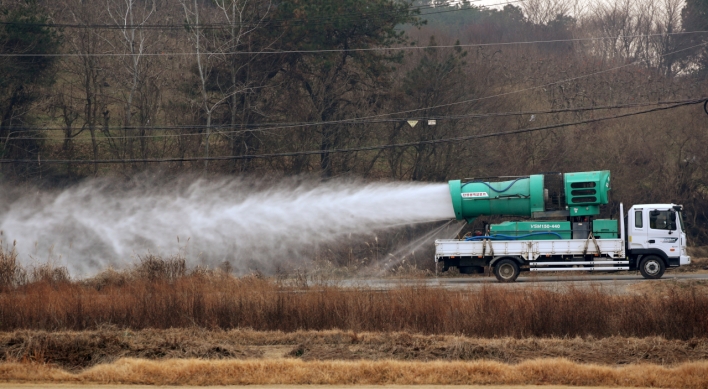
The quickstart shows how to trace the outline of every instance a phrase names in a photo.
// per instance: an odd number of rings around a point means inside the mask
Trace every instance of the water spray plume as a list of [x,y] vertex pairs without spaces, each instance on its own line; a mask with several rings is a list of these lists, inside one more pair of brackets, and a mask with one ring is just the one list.
[[171,255],[180,248],[191,263],[198,261],[210,264],[231,261],[235,269],[244,271],[254,264],[267,268],[275,261],[305,260],[303,253],[312,245],[332,242],[352,234],[366,234],[399,225],[451,219],[454,215],[447,184],[405,183],[368,183],[357,181],[329,181],[325,183],[300,179],[288,179],[263,183],[251,178],[205,180],[185,178],[166,182],[158,180],[135,180],[128,186],[109,179],[94,179],[63,191],[49,192],[24,189],[21,196],[6,195],[0,213],[0,225],[5,241],[17,240],[17,250],[22,261],[56,259],[68,267],[72,274],[91,274],[111,266],[119,267],[134,260],[135,256],[149,253]]
[[382,276],[396,267],[401,265],[405,261],[416,255],[416,251],[428,246],[435,239],[455,237],[465,227],[465,222],[456,222],[450,219],[450,221],[421,235],[417,238],[409,241],[389,254],[389,259],[376,273],[377,276]]

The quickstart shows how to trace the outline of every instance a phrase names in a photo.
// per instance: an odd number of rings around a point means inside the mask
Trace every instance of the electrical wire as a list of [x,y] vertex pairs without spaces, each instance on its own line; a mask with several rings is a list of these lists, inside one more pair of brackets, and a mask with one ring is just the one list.
[[[286,126],[292,128],[314,125],[322,125],[341,124],[353,122],[356,123],[365,120],[390,116],[406,114],[428,110],[464,104],[495,98],[502,97],[514,94],[552,86],[589,77],[621,69],[626,67],[633,66],[642,62],[641,59],[633,62],[607,69],[546,84],[525,88],[503,93],[472,99],[462,101],[415,109],[368,116],[352,119],[337,120],[317,123],[309,123],[305,125]],[[678,50],[661,55],[659,58],[700,47],[708,45],[708,41],[700,44]],[[705,111],[708,113],[708,106]]]
[[[552,86],[589,77],[621,69],[629,66],[633,66],[641,62],[641,59],[633,62],[607,69],[545,84],[515,90],[494,95],[491,95],[478,98],[465,100],[458,102],[443,104],[421,108],[395,112],[366,116],[357,118],[329,121],[317,123],[310,123],[298,125],[276,127],[279,128],[296,128],[317,125],[330,125],[335,124],[358,123],[366,120],[390,116],[401,115],[428,110],[464,104],[495,98],[502,97],[510,95]],[[674,54],[699,47],[708,45],[708,41],[700,44],[678,50],[661,55],[659,58]],[[250,130],[239,130],[241,132]],[[706,109],[708,114],[708,107]]]
[[579,121],[508,131],[439,139],[392,144],[321,150],[300,151],[276,153],[244,155],[208,157],[190,157],[147,159],[107,159],[85,160],[50,160],[4,159],[0,160],[0,164],[92,164],[154,163],[185,162],[242,160],[247,159],[266,159],[286,157],[344,153],[380,150],[426,145],[442,144],[520,134],[574,126],[634,116],[678,108],[685,106],[704,103],[706,99],[701,99],[665,107],[659,107],[641,111]]
[[[112,57],[135,56],[157,57],[166,56],[193,56],[197,55],[212,56],[259,55],[306,54],[316,54],[350,52],[389,51],[403,51],[433,49],[464,48],[469,48],[495,46],[503,46],[562,43],[619,39],[659,37],[708,33],[708,29],[700,31],[691,31],[668,33],[646,34],[613,36],[578,38],[546,40],[503,42],[445,45],[419,46],[384,47],[366,48],[331,49],[296,50],[250,51],[216,52],[168,52],[146,53],[23,53],[1,53],[0,57]],[[704,45],[703,43],[680,51]]]
[[[545,84],[535,86],[483,97],[456,102],[396,112],[373,115],[350,119],[337,120],[317,123],[311,123],[300,125],[286,126],[277,128],[295,128],[316,125],[326,125],[352,123],[357,123],[366,120],[406,114],[428,110],[464,104],[495,98],[506,96],[514,94],[552,86],[589,77],[621,69],[626,67],[635,65],[642,62],[641,59],[633,62],[607,69]],[[661,55],[659,58],[674,54],[699,47],[708,45],[708,41],[700,44],[678,50]],[[242,132],[247,130],[239,130]]]
[[[336,124],[353,125],[393,123],[398,123],[409,120],[419,120],[433,119],[437,121],[473,119],[496,117],[521,116],[593,111],[661,105],[669,105],[695,101],[697,99],[685,99],[662,102],[649,102],[591,107],[585,107],[538,111],[526,111],[455,115],[422,117],[416,118],[384,119],[346,122]],[[231,124],[217,124],[208,127],[217,132],[213,135],[227,135],[258,131],[261,132],[284,129],[293,129],[332,124],[325,122],[301,122],[299,123],[271,123],[253,124],[247,129],[228,131],[218,131],[225,128],[232,128]],[[207,129],[206,125],[183,125],[179,126],[162,126],[141,128],[137,127],[109,127],[107,131],[149,131],[190,130]],[[117,135],[105,138],[112,139],[162,138],[192,136],[206,136],[201,132],[196,133],[171,134],[149,135]],[[56,131],[65,132],[67,128],[55,127],[29,127],[19,126],[6,128],[12,132],[20,134],[29,131]],[[64,138],[48,138],[40,136],[32,136],[14,137],[10,136],[5,139],[14,140],[31,140],[64,141]],[[89,142],[91,139],[72,139],[72,143],[79,140]],[[105,133],[107,128],[103,127],[96,131]],[[72,134],[76,131],[85,131],[85,129],[73,128]]]
[[[438,105],[422,108],[396,112],[392,113],[375,115],[359,118],[362,119],[367,119],[380,117],[407,114],[426,110],[465,104],[501,97],[548,87],[560,84],[614,71],[631,66],[634,66],[644,61],[638,60],[629,63],[611,68],[598,71],[557,81],[545,84],[515,90],[508,92],[501,93],[463,101]],[[708,42],[695,45],[658,56],[658,58],[661,58],[699,47],[708,45]]]

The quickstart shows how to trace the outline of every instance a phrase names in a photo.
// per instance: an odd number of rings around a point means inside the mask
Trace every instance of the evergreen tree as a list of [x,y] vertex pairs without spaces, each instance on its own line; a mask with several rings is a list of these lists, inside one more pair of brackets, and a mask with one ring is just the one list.
[[54,77],[52,70],[56,57],[46,55],[57,53],[60,43],[59,34],[44,26],[48,19],[42,8],[33,0],[25,0],[10,6],[6,5],[0,7],[0,53],[7,55],[0,58],[0,158],[33,158],[38,151],[39,146],[36,135],[32,136],[26,129],[28,107],[39,98],[41,88],[52,84]]
[[[686,4],[682,11],[682,23],[685,31],[708,31],[708,0],[686,0]],[[686,37],[689,46],[703,45],[694,48],[689,54],[689,60],[695,63],[698,68],[698,75],[705,77],[708,73],[708,34],[704,33],[691,34]]]
[[[394,70],[394,65],[402,60],[403,52],[388,53],[382,50],[363,51],[359,49],[383,48],[406,43],[405,33],[400,27],[406,24],[418,24],[417,12],[409,2],[397,0],[292,0],[279,3],[274,19],[288,21],[282,30],[276,32],[282,36],[281,45],[282,50],[325,50],[317,55],[294,53],[285,58],[285,76],[293,82],[312,111],[307,119],[317,122],[325,122],[342,118],[353,112],[367,112],[367,101],[372,102],[371,95],[383,93],[388,87],[389,74]],[[331,176],[333,172],[332,155],[326,151],[342,146],[347,138],[346,129],[333,126],[321,126],[317,135],[320,151],[320,167],[325,177]]]

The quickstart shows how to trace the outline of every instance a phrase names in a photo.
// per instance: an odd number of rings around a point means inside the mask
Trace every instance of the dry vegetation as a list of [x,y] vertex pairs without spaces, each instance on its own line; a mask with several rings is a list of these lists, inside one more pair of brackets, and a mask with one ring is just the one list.
[[152,329],[136,331],[106,327],[92,331],[61,331],[53,332],[25,330],[0,333],[0,360],[7,362],[23,361],[33,363],[48,363],[66,370],[77,372],[98,364],[114,362],[121,358],[162,359],[183,359],[196,358],[213,360],[236,359],[298,358],[306,361],[329,360],[471,361],[483,360],[514,364],[538,358],[560,358],[579,363],[592,363],[612,366],[641,363],[672,365],[708,358],[708,341],[704,338],[685,341],[660,338],[633,338],[613,337],[598,339],[592,337],[580,338],[500,338],[488,339],[450,335],[427,335],[403,333],[362,333],[334,330],[327,331],[263,332],[244,329],[224,331],[195,328],[159,330]]
[[517,385],[521,384],[542,385],[630,386],[674,388],[705,388],[708,375],[708,362],[693,362],[671,367],[665,367],[648,364],[613,367],[577,364],[563,359],[532,360],[513,365],[489,361],[464,362],[340,361],[322,361],[308,362],[284,359],[267,360],[221,361],[184,360],[151,361],[132,359],[121,359],[115,363],[99,365],[85,371],[74,374],[43,364],[4,363],[0,365],[0,376],[11,382],[93,383],[108,384],[195,385],[296,384],[400,384],[494,384]]
[[698,247],[688,247],[688,253],[691,257],[691,264],[677,268],[676,271],[681,272],[700,272],[708,270],[708,246],[702,246]]
[[447,290],[419,286],[403,287],[387,291],[311,284],[302,280],[266,279],[258,275],[236,278],[223,269],[188,269],[182,258],[145,257],[125,271],[108,270],[88,280],[71,280],[64,269],[45,264],[28,268],[18,265],[14,252],[5,250],[0,258],[0,376],[4,382],[168,384],[194,385],[215,384],[538,384],[680,387],[705,387],[708,365],[701,361],[708,357],[708,296],[703,289],[669,282],[646,282],[663,288],[634,294],[612,295],[593,288],[569,289],[561,293],[540,289],[523,291],[488,285],[478,290]]
[[[417,285],[384,291],[361,287],[355,288],[321,285],[295,285],[254,276],[236,278],[221,270],[186,270],[180,258],[165,260],[151,256],[129,271],[108,271],[92,279],[76,281],[54,276],[63,272],[50,269],[30,282],[16,280],[6,283],[0,296],[0,331],[12,331],[22,329],[49,330],[80,330],[95,329],[107,324],[129,329],[202,327],[212,329],[249,328],[260,331],[326,330],[335,329],[361,331],[400,331],[429,334],[459,334],[484,337],[560,337],[661,336],[671,339],[689,339],[708,336],[708,296],[690,288],[668,287],[660,293],[611,295],[594,288],[570,289],[560,292],[541,290],[527,290],[522,292],[496,285],[485,286],[477,290],[446,290]],[[4,258],[13,261],[11,253]]]
[[682,290],[691,291],[691,293],[708,294],[708,280],[677,280],[673,279],[658,283],[638,283],[629,285],[627,289],[629,292],[642,295],[646,294],[665,295],[673,290]]

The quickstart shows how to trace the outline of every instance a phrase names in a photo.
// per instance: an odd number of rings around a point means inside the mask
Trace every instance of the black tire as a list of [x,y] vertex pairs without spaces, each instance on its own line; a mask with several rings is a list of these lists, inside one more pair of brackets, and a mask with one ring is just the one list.
[[651,279],[658,279],[662,277],[665,271],[665,265],[663,260],[659,257],[654,255],[650,255],[643,258],[640,262],[639,268],[640,272],[644,278]]
[[502,259],[494,265],[494,273],[498,281],[507,283],[510,282],[514,282],[520,274],[520,270],[519,266],[517,262],[511,259]]

